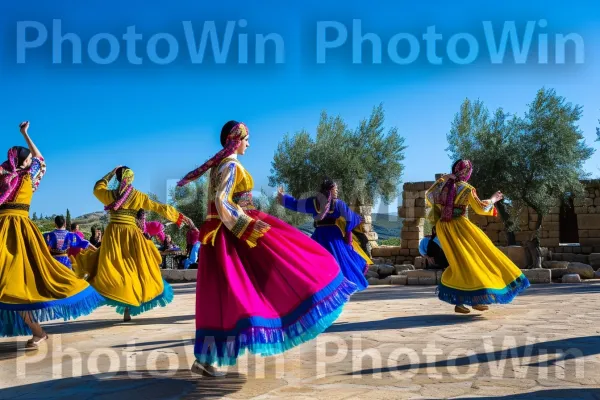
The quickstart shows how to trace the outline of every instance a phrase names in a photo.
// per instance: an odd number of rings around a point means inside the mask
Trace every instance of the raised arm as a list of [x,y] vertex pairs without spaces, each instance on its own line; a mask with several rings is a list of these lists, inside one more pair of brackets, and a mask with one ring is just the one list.
[[80,238],[77,234],[73,233],[69,233],[70,239],[70,247],[75,248],[85,249],[89,247],[91,245],[90,242],[84,239]]
[[297,199],[290,195],[283,193],[283,189],[279,188],[278,201],[284,208],[297,212],[309,214],[314,215],[316,214],[314,203],[314,197],[311,197],[303,199]]
[[246,242],[251,247],[255,247],[259,238],[263,236],[271,227],[262,221],[254,219],[246,214],[233,200],[234,189],[239,172],[235,162],[231,161],[223,163],[219,169],[218,179],[219,183],[216,193],[215,205],[220,218],[225,227],[231,231],[237,238]]
[[165,204],[157,202],[149,198],[149,196],[142,192],[136,191],[135,196],[138,197],[139,195],[139,201],[142,205],[138,208],[142,208],[145,210],[153,211],[170,221],[177,224],[179,227],[184,222],[189,223],[186,217],[172,206]]
[[486,200],[480,200],[477,195],[475,188],[470,188],[468,195],[468,201],[470,206],[477,214],[487,216],[497,216],[497,210],[494,204],[496,200],[496,197]]
[[35,145],[31,139],[28,133],[29,123],[29,121],[26,121],[20,124],[20,131],[22,134],[24,138],[27,143],[28,147],[31,152],[32,157],[39,158],[43,158],[42,154],[41,153]]
[[113,192],[108,189],[108,185],[110,181],[115,175],[117,170],[120,166],[114,169],[98,181],[96,183],[94,187],[94,194],[97,199],[101,202],[106,205],[110,204],[114,201],[114,197],[112,193]]

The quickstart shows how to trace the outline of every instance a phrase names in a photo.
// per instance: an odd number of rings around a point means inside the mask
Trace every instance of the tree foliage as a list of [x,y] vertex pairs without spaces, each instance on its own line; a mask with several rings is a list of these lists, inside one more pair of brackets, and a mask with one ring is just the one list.
[[69,230],[70,230],[71,224],[71,216],[70,211],[71,210],[67,209],[65,218],[66,222],[66,229]]
[[[517,123],[516,117],[512,117],[501,108],[497,109],[492,116],[481,100],[472,101],[467,98],[461,105],[460,111],[456,114],[447,137],[449,145],[447,149],[453,161],[460,159],[468,159],[472,161],[474,166],[470,182],[476,187],[480,196],[489,197],[499,189],[505,194],[511,183],[511,178],[513,150],[516,140],[515,127]],[[511,233],[519,227],[515,217],[519,215],[520,207],[518,202],[514,203],[502,201],[498,205],[498,209],[504,223],[506,231]],[[508,244],[514,244],[514,234],[508,234]]]
[[279,144],[272,163],[269,185],[273,188],[284,184],[287,192],[297,198],[314,195],[323,177],[327,176],[336,181],[338,185],[340,198],[352,205],[360,204],[371,205],[379,198],[389,204],[398,194],[398,186],[402,175],[405,145],[404,138],[399,135],[397,128],[392,127],[385,133],[384,123],[385,117],[382,104],[374,108],[369,118],[362,120],[356,129],[350,129],[340,116],[332,117],[322,112],[314,140],[307,131],[300,131],[291,136],[287,134]]
[[[455,119],[448,137],[450,154],[453,159],[466,158],[473,161],[474,167],[472,182],[486,197],[501,189],[514,211],[526,206],[536,211],[538,219],[533,239],[539,244],[539,234],[543,216],[567,196],[582,194],[583,187],[580,181],[588,175],[583,170],[583,164],[595,151],[586,145],[578,124],[582,114],[582,107],[566,102],[564,97],[558,96],[554,90],[542,88],[537,93],[524,116],[511,118],[500,108],[491,118],[481,102],[465,101]],[[512,219],[517,216],[519,212],[512,212]]]

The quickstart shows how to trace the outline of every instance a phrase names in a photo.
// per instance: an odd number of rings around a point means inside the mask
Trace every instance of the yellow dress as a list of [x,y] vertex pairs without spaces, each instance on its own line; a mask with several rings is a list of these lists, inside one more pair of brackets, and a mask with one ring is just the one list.
[[39,229],[29,218],[29,208],[33,194],[45,170],[44,161],[42,157],[33,159],[32,166],[35,173],[25,175],[13,199],[0,206],[0,336],[11,336],[32,335],[19,313],[28,312],[33,321],[42,322],[57,319],[69,320],[87,315],[106,301],[85,281],[80,279],[68,268],[53,258]]
[[[181,225],[184,216],[171,206],[153,201],[145,194],[134,189],[131,194],[118,211],[109,211],[110,220],[104,234],[102,244],[98,251],[84,250],[72,259],[73,269],[81,277],[88,275],[87,281],[101,294],[107,299],[107,305],[116,307],[116,311],[122,315],[127,307],[134,316],[159,306],[165,306],[173,300],[172,288],[162,277],[160,267],[162,260],[160,252],[152,242],[146,239],[136,222],[136,215],[139,209],[156,212],[171,221]],[[94,195],[105,205],[111,204],[115,199],[114,191],[108,189],[109,174],[95,184]]]
[[530,286],[529,282],[520,269],[503,253],[494,245],[484,232],[468,220],[465,214],[468,207],[479,215],[495,216],[497,212],[492,202],[488,200],[479,200],[474,187],[465,182],[456,182],[456,191],[452,221],[440,221],[442,206],[435,202],[445,183],[444,178],[440,178],[426,193],[427,206],[432,208],[428,218],[435,225],[442,249],[449,263],[442,275],[437,295],[441,300],[457,305],[507,304],[518,294]]
[[[366,253],[361,246],[360,242],[356,234],[354,234],[352,239],[352,246],[355,251],[366,261],[367,265],[372,265],[374,264],[372,260]],[[359,231],[358,232],[362,233],[362,229],[359,225],[353,232]]]

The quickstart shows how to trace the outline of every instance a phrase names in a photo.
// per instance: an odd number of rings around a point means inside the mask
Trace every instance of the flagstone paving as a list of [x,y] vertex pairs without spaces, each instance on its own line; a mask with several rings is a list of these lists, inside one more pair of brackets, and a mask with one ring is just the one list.
[[489,311],[461,315],[453,313],[453,307],[436,300],[434,286],[376,286],[355,295],[337,322],[323,335],[278,357],[263,358],[245,355],[224,379],[203,378],[188,371],[194,360],[193,349],[195,301],[195,282],[175,284],[176,299],[168,307],[155,309],[124,324],[112,308],[104,307],[87,317],[66,323],[56,322],[44,324],[51,339],[36,352],[24,351],[25,338],[0,338],[0,399],[188,399],[211,398],[249,399],[401,399],[476,398],[527,399],[531,398],[600,399],[600,282],[573,284],[534,285],[511,304],[494,307]]

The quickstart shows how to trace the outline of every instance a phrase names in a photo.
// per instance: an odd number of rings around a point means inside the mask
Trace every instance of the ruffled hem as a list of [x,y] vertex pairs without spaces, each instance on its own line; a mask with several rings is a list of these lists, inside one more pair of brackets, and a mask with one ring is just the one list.
[[32,333],[19,313],[26,312],[30,315],[32,320],[39,323],[59,319],[66,321],[75,319],[89,314],[97,308],[106,304],[106,299],[103,297],[91,287],[88,287],[81,292],[68,298],[41,303],[31,304],[14,304],[0,303],[0,337],[7,337],[32,335]]
[[531,285],[526,276],[523,273],[503,289],[483,289],[472,291],[466,291],[447,287],[442,284],[439,285],[436,291],[439,299],[445,302],[455,305],[469,305],[508,304],[518,295]]
[[294,347],[313,339],[326,330],[341,315],[344,306],[352,294],[357,291],[357,286],[340,275],[331,284],[304,302],[291,313],[282,318],[266,319],[257,317],[245,319],[238,322],[237,327],[228,331],[204,330],[197,330],[194,353],[198,362],[223,366],[231,366],[236,364],[238,357],[244,354],[246,350],[262,356],[270,356],[282,353]]
[[106,305],[116,308],[116,313],[123,315],[126,308],[129,308],[130,316],[135,316],[151,310],[157,307],[165,307],[173,301],[174,293],[172,287],[167,282],[163,280],[164,289],[162,293],[153,299],[138,306],[134,306],[115,300],[107,298],[106,301]]

